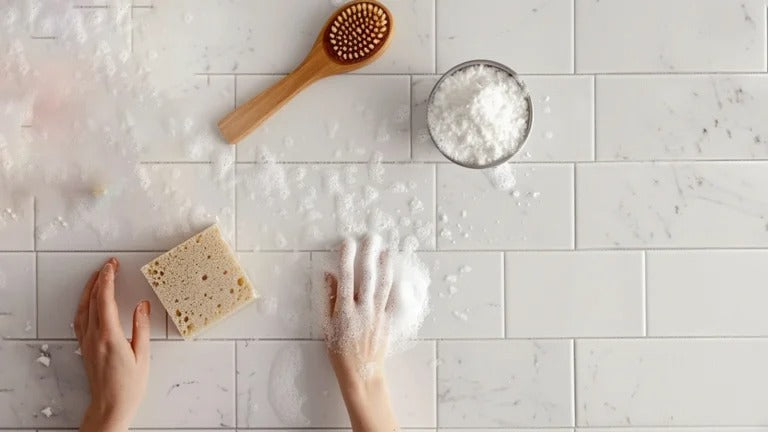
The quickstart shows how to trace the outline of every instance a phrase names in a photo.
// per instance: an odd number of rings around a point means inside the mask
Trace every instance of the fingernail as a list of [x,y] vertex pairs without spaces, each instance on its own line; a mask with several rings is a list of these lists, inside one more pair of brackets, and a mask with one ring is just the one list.
[[151,305],[148,301],[144,300],[138,304],[138,313],[144,316],[149,316],[151,312]]

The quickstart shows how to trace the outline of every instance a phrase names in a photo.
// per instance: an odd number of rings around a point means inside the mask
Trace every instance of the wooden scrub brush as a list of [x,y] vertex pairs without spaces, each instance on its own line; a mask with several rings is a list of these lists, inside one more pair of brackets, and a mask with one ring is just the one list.
[[329,18],[304,61],[292,72],[274,85],[239,107],[221,120],[218,125],[222,135],[230,144],[235,144],[241,140],[303,89],[318,80],[329,76],[353,71],[372,62],[382,54],[390,42],[393,29],[392,15],[386,7],[374,0],[360,0],[343,5]]

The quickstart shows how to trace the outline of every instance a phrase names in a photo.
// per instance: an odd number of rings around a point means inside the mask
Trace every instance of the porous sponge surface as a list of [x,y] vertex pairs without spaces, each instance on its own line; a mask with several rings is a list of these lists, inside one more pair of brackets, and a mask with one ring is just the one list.
[[192,339],[208,328],[257,298],[254,288],[215,224],[143,266],[141,270],[181,334],[186,339]]

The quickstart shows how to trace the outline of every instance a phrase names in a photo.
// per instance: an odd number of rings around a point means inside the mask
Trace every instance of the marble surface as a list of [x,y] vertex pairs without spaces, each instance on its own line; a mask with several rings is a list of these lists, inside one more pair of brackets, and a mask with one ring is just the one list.
[[[768,250],[768,45],[765,0],[384,0],[397,19],[394,40],[382,59],[352,74],[326,79],[307,89],[237,147],[226,146],[216,134],[216,120],[289,72],[302,58],[326,18],[341,0],[133,0],[125,24],[94,33],[83,46],[104,42],[142,62],[176,122],[191,121],[199,131],[194,140],[169,130],[168,119],[151,115],[140,102],[116,101],[116,108],[134,113],[141,172],[151,186],[126,182],[121,193],[150,206],[165,198],[182,215],[149,214],[124,201],[107,199],[84,220],[72,217],[65,199],[19,199],[12,208],[0,208],[0,430],[76,430],[88,398],[88,389],[70,322],[78,291],[96,265],[111,255],[123,262],[116,296],[125,329],[135,303],[146,296],[153,301],[152,372],[146,399],[133,426],[145,431],[350,430],[319,332],[312,328],[309,275],[313,260],[327,253],[342,234],[387,225],[390,239],[418,238],[421,257],[432,273],[431,310],[413,348],[388,361],[394,407],[405,430],[457,432],[767,432],[768,324],[765,312]],[[448,163],[434,147],[426,128],[426,99],[439,75],[457,63],[477,57],[501,61],[521,73],[531,93],[535,114],[531,137],[507,168],[517,182],[509,189],[495,187],[488,173],[463,169]],[[263,297],[193,342],[183,342],[137,270],[142,264],[213,221],[218,223]],[[53,50],[60,35],[43,21],[61,12],[53,2],[0,0],[4,4],[40,6],[24,43],[32,50]],[[104,19],[114,1],[80,0],[75,11],[88,24]],[[361,203],[362,211],[339,215],[349,202]],[[42,355],[51,358],[49,368],[36,360]]]

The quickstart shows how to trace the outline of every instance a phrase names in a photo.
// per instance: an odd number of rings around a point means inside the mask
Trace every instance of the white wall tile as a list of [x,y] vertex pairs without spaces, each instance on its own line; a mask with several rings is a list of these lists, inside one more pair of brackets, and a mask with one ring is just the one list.
[[756,407],[766,406],[768,401],[763,384],[768,377],[765,365],[768,360],[768,341],[757,339],[712,340],[706,339],[626,340],[585,340],[576,342],[577,421],[580,426],[671,426],[694,425],[768,425],[768,413]]
[[[54,427],[71,428],[78,427],[86,408],[89,398],[87,383],[81,357],[75,354],[76,343],[72,342],[58,343],[48,342],[48,355],[50,359],[50,366],[46,367],[36,360],[41,354],[41,348],[44,342],[20,342],[0,341],[0,382],[0,386],[4,391],[0,392],[0,427],[7,428],[50,428]],[[49,406],[54,414],[47,419],[40,411]]]
[[[335,9],[333,3],[328,1],[274,0],[217,2],[213,8],[208,0],[167,0],[154,3],[154,7],[135,14],[134,51],[141,59],[148,59],[149,68],[162,70],[168,68],[192,72],[239,73],[287,73],[299,64],[309,51],[326,21]],[[387,4],[394,17],[394,33],[390,46],[380,59],[359,71],[367,73],[434,73],[434,2],[430,0],[390,0]],[[290,42],[281,43],[281,38],[291,34]]]
[[[309,338],[311,325],[309,287],[309,253],[240,253],[238,256],[241,264],[246,271],[259,296],[256,301],[216,325],[199,337],[203,339],[232,338]],[[168,333],[170,338],[182,339],[176,327],[169,320]]]
[[[522,77],[529,89],[534,107],[534,118],[531,133],[522,149],[512,160],[519,161],[580,161],[593,159],[593,113],[591,108],[593,104],[593,78],[583,76],[541,76],[527,75]],[[412,128],[413,160],[444,162],[448,161],[435,146],[429,135],[426,116],[428,96],[439,76],[430,75],[413,77],[412,96]]]
[[554,0],[543,2],[532,0],[507,1],[503,0],[486,0],[469,2],[461,0],[438,0],[437,5],[437,71],[443,72],[464,61],[483,58],[499,61],[521,73],[567,73],[572,71],[572,1]]
[[423,252],[418,255],[429,269],[432,281],[430,288],[430,311],[419,334],[420,338],[438,338],[442,339],[463,338],[504,338],[503,283],[502,252]]
[[[390,238],[393,231],[402,239],[411,234],[418,238],[423,249],[434,249],[434,167],[430,165],[339,165],[335,164],[307,165],[254,164],[238,166],[237,210],[238,218],[238,250],[327,250],[335,246],[344,234],[358,234],[369,228],[385,233],[385,238]],[[369,173],[379,168],[383,170],[381,175]]]
[[146,190],[141,186],[141,179],[129,174],[125,178],[106,185],[107,194],[96,198],[86,192],[77,203],[79,208],[72,210],[63,199],[55,200],[51,197],[37,204],[37,245],[39,250],[166,250],[185,240],[196,232],[218,221],[222,231],[228,239],[233,238],[234,216],[234,170],[221,171],[209,165],[196,164],[143,165],[150,183]]
[[235,342],[198,342],[193,343],[179,342],[152,342],[152,358],[147,393],[132,426],[143,428],[155,427],[162,428],[226,428],[235,426]]
[[602,2],[590,0],[576,0],[575,9],[576,37],[575,41],[576,70],[580,72],[655,72],[726,71],[764,71],[766,66],[766,22],[765,5],[762,0],[749,0],[738,2],[724,2],[717,0],[680,0],[676,1],[654,0],[639,2],[624,0]]
[[572,166],[551,164],[543,165],[524,164],[518,165],[507,165],[517,181],[513,192],[496,189],[483,171],[468,169],[453,165],[439,165],[437,172],[438,190],[438,249],[566,249],[573,245],[573,177]]
[[571,347],[568,341],[442,341],[438,345],[438,424],[442,427],[524,427],[571,426],[573,416],[571,404],[572,385],[571,368]]
[[698,162],[700,163],[610,164],[580,165],[577,169],[577,247],[722,247],[765,246],[768,242],[768,201],[764,200],[762,190],[768,179],[768,164],[760,162],[732,163]]
[[[332,77],[319,81],[298,95],[239,144],[237,157],[239,161],[258,161],[265,152],[282,161],[368,161],[374,151],[381,152],[384,160],[408,160],[410,156],[410,81],[408,76],[365,76]],[[239,105],[253,97],[281,78],[277,76],[243,76],[237,76],[237,100]]]
[[768,336],[768,318],[763,307],[766,302],[765,282],[768,278],[768,252],[762,251],[721,251],[649,252],[647,258],[648,262],[648,335],[662,336]]
[[[146,396],[135,418],[133,427],[145,428],[192,427],[203,428],[234,427],[234,344],[221,342],[178,343],[174,342],[152,342],[151,366]],[[0,368],[0,388],[11,390],[0,392],[0,427],[78,428],[89,401],[88,383],[82,365],[82,358],[75,353],[77,342],[49,342],[50,367],[46,367],[35,360],[40,356],[43,341],[37,343],[0,341],[0,364],[13,364],[14,368]],[[53,414],[49,419],[39,412],[46,407],[51,407]]]
[[763,120],[768,116],[768,78],[757,75],[720,75],[652,76],[606,76],[597,78],[597,157],[602,160],[704,159],[768,159],[768,128]]
[[226,143],[220,136],[217,126],[217,121],[234,109],[234,76],[194,76],[190,75],[187,80],[176,77],[173,86],[162,86],[162,112],[168,112],[167,117],[157,116],[158,110],[146,110],[145,106],[121,105],[120,109],[130,112],[136,123],[135,132],[136,141],[142,144],[141,158],[146,161],[207,161],[234,157],[234,147]]
[[643,257],[641,252],[514,252],[506,254],[506,319],[507,337],[551,337],[642,336],[644,331]]
[[[20,200],[11,206],[0,208],[0,250],[11,250],[20,251],[33,250],[34,246],[34,199],[31,197],[27,197]],[[2,205],[8,205],[3,197]]]
[[36,338],[36,265],[35,255],[30,253],[0,253],[0,305],[0,338]]
[[[685,427],[684,432],[768,432],[768,427]],[[623,427],[613,429],[609,428],[579,428],[578,432],[618,432],[622,430],[627,430],[633,432],[669,432],[671,428],[635,428],[635,427],[628,429],[624,427]]]
[[491,428],[493,429],[485,428],[480,429],[464,428],[460,429],[453,428],[449,429],[438,429],[438,432],[487,432],[491,431],[508,432],[571,432],[573,429],[553,428],[546,428],[524,429],[516,428],[512,429],[506,428],[503,429],[499,428]]
[[110,257],[118,258],[120,265],[116,279],[115,294],[122,328],[127,337],[131,338],[133,313],[137,304],[142,300],[149,300],[151,305],[151,338],[166,338],[166,311],[139,270],[141,266],[153,260],[160,252],[142,253],[38,253],[38,286],[39,338],[75,338],[74,329],[71,327],[83,288],[92,273],[99,270]]
[[[238,342],[238,424],[239,428],[324,427],[349,427],[349,422],[335,377],[328,361],[324,342],[318,341],[290,342],[263,342]],[[435,359],[434,342],[419,342],[411,349],[392,358],[387,362],[388,378],[393,408],[402,427],[435,427],[435,386],[434,377]]]

